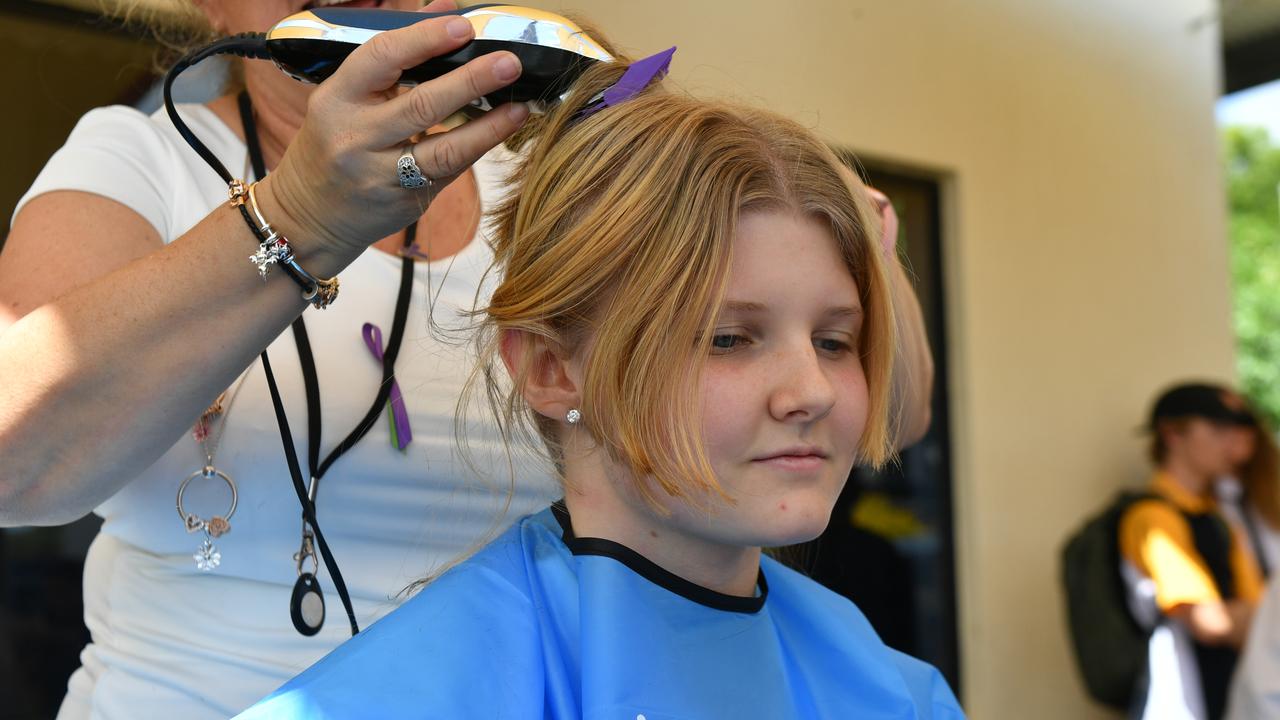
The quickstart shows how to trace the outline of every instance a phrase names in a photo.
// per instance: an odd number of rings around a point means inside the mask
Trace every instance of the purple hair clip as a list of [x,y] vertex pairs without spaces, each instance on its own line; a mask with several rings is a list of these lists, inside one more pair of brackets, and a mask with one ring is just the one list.
[[580,120],[606,107],[617,105],[633,97],[643,90],[654,80],[666,74],[676,47],[673,47],[632,63],[617,82],[598,94],[574,116],[574,121]]

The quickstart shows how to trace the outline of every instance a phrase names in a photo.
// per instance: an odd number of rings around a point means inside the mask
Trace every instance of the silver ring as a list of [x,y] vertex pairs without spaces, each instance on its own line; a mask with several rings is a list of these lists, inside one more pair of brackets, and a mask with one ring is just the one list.
[[400,185],[406,189],[414,189],[429,188],[433,183],[432,179],[422,173],[413,155],[413,145],[408,145],[400,156],[397,163],[397,172]]

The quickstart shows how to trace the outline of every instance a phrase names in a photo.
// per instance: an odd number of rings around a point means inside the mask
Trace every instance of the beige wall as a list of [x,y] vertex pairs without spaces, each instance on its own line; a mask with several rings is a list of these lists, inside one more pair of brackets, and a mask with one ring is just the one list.
[[1198,22],[1215,6],[1210,0],[811,0],[801,3],[725,0],[656,3],[631,0],[582,0],[531,4],[583,11],[625,47],[643,54],[679,44],[672,74],[687,85],[760,100],[810,122],[834,141],[872,157],[936,170],[944,181],[945,232],[954,416],[963,690],[973,718],[1105,718],[1088,703],[1070,664],[1057,579],[1057,549],[1068,530],[1118,485],[1139,479],[1146,469],[1133,431],[1152,393],[1166,380],[1189,374],[1231,379],[1233,361],[1223,199],[1212,110],[1217,91],[1217,27]]

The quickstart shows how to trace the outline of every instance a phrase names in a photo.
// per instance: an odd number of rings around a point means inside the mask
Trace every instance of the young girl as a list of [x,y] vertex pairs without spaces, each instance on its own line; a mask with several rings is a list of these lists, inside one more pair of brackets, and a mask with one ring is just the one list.
[[501,281],[484,313],[479,370],[505,436],[542,443],[565,487],[564,501],[520,522],[484,549],[432,582],[414,598],[247,712],[243,717],[607,718],[644,720],[706,718],[962,718],[962,712],[937,670],[885,647],[854,605],[762,554],[761,548],[803,542],[820,534],[854,463],[882,464],[891,453],[889,413],[894,316],[871,201],[825,145],[798,124],[766,111],[687,97],[652,83],[632,97],[589,114],[582,109],[617,83],[626,67],[608,64],[586,73],[563,105],[531,126],[511,194],[496,214],[492,240]]

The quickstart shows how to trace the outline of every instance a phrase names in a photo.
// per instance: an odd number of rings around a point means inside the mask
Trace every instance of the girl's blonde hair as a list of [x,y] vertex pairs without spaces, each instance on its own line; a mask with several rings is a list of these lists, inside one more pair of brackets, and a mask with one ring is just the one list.
[[889,399],[894,348],[892,307],[878,242],[878,217],[857,180],[846,181],[836,155],[807,129],[773,112],[729,103],[695,99],[655,83],[632,99],[579,119],[578,111],[626,70],[622,62],[592,67],[576,82],[570,96],[548,115],[535,117],[511,143],[525,152],[511,176],[512,192],[493,213],[491,239],[500,280],[487,307],[479,312],[478,369],[468,386],[483,382],[503,438],[544,444],[558,467],[561,455],[557,423],[530,410],[521,391],[531,369],[528,352],[507,383],[498,369],[502,333],[515,330],[541,338],[562,357],[583,356],[583,425],[595,442],[641,480],[637,491],[658,508],[658,493],[696,505],[717,496],[733,502],[718,484],[704,450],[700,426],[698,382],[725,290],[739,217],[749,211],[793,211],[826,223],[859,292],[865,318],[857,345],[869,389],[869,412],[859,447],[859,461],[879,466],[890,456]]

